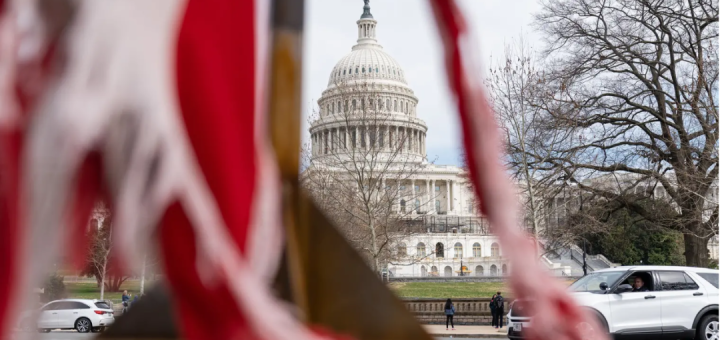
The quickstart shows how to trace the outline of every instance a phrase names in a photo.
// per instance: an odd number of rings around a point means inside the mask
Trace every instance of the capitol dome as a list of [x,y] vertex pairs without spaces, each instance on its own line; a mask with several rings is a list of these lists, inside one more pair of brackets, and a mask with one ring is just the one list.
[[368,150],[372,148],[380,153],[384,153],[388,162],[409,161],[422,163],[425,159],[425,140],[427,127],[423,121],[417,117],[416,109],[418,101],[406,80],[404,71],[396,60],[386,53],[378,42],[376,34],[377,22],[370,12],[369,2],[365,1],[364,11],[360,19],[356,21],[358,38],[356,43],[348,54],[339,60],[331,71],[327,87],[317,102],[319,107],[318,116],[311,124],[310,131],[312,142],[312,157],[316,159],[356,154],[354,150]]
[[384,51],[380,45],[363,44],[359,44],[354,47],[352,51],[338,62],[333,69],[329,79],[328,86],[345,82],[345,81],[361,79],[384,80],[401,83],[407,85],[403,71],[397,61]]

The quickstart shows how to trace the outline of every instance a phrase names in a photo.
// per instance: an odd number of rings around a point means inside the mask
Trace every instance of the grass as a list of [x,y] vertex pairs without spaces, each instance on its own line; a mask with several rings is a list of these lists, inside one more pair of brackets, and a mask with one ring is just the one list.
[[[513,296],[505,282],[393,282],[388,285],[400,298],[406,298],[489,298],[499,290],[507,299]],[[574,281],[563,281],[564,284],[569,285]]]
[[[95,282],[65,282],[66,290],[68,294],[68,298],[89,299],[100,299],[100,289]],[[104,299],[109,300],[121,300],[122,292],[124,290],[128,290],[133,296],[139,292],[139,280],[126,280],[121,286],[119,292],[104,292]],[[145,281],[145,285],[146,289],[152,282]]]
[[489,298],[499,290],[507,297],[511,295],[504,282],[395,282],[388,285],[399,297],[426,298],[480,298],[485,297]]

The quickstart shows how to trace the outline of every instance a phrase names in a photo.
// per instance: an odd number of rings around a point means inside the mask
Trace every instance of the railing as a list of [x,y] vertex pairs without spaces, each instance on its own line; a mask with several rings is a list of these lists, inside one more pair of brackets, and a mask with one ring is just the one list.
[[[489,307],[490,297],[485,298],[472,298],[452,299],[455,307],[454,323],[464,325],[489,325],[492,320],[491,312]],[[440,324],[445,322],[445,316],[444,311],[445,299],[404,298],[403,300],[408,311],[412,313],[420,323],[427,324]],[[507,311],[512,299],[505,298],[505,311]]]

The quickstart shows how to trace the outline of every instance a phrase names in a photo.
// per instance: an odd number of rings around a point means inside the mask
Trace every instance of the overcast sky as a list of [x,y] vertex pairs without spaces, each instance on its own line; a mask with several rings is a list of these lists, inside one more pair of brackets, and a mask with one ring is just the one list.
[[[428,125],[427,146],[428,158],[439,164],[458,164],[461,145],[456,112],[449,94],[445,77],[439,37],[427,1],[417,0],[370,0],[371,12],[377,21],[377,37],[384,50],[396,59],[404,70],[410,86],[419,100],[418,115]],[[363,0],[306,0],[306,21],[304,58],[303,111],[306,116],[317,106],[317,100],[326,87],[331,70],[342,57],[349,53],[357,38],[356,22],[362,13]],[[491,60],[495,61],[503,55],[504,45],[518,39],[522,34],[532,47],[539,48],[538,37],[531,29],[532,15],[540,8],[536,0],[459,0],[460,4],[477,39],[483,71],[487,69]],[[304,124],[304,139],[309,140],[306,123]]]

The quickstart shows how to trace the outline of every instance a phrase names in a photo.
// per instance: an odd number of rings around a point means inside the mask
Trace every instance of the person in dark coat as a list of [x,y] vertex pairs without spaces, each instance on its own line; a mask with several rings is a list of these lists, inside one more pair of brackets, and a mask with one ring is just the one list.
[[499,328],[501,329],[503,325],[504,303],[504,299],[501,294],[502,293],[498,291],[494,299],[495,311],[495,313],[493,319],[493,324],[495,328]]
[[492,327],[496,327],[496,321],[495,303],[495,299],[497,295],[498,294],[493,294],[493,295],[489,304],[490,310],[491,310],[492,320],[491,325]]
[[446,318],[446,330],[448,329],[448,325],[452,325],[452,330],[454,330],[453,315],[454,317],[455,309],[454,305],[451,300],[451,299],[448,298],[446,302],[444,310],[445,310]]

